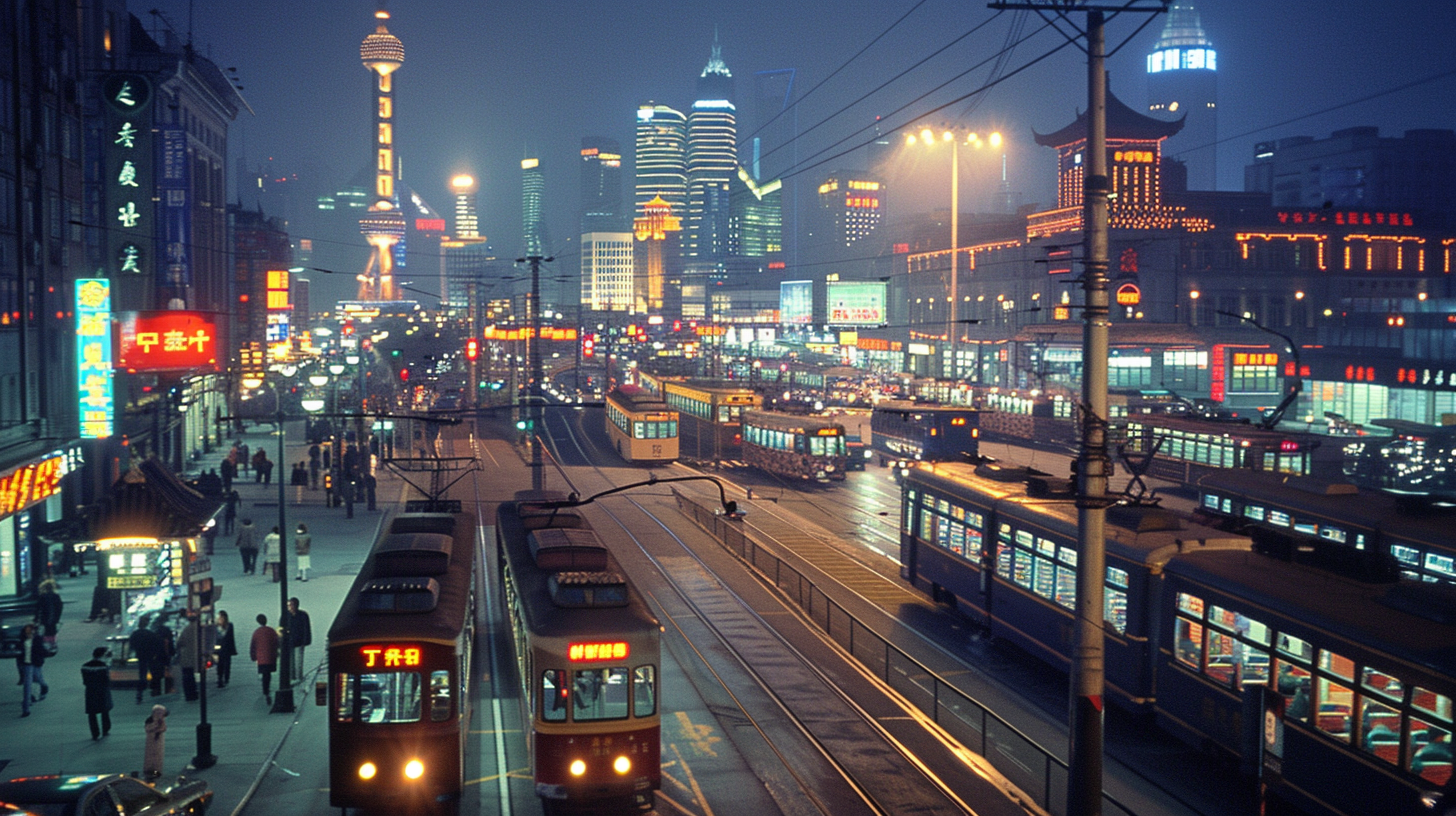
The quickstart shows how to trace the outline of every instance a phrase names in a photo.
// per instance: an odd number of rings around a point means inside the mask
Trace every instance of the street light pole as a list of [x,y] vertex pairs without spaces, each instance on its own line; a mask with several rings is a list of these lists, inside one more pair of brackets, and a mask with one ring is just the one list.
[[280,677],[279,686],[270,713],[291,713],[295,711],[291,681],[292,645],[291,628],[287,620],[288,580],[286,504],[286,491],[281,469],[286,460],[285,445],[285,417],[282,404],[282,392],[275,382],[274,389],[277,402],[278,460],[280,475],[278,482],[278,494],[279,562],[277,567],[280,571],[280,614],[279,621],[282,628],[282,636],[280,644]]
[[532,455],[532,489],[538,491],[544,490],[544,467],[540,438],[544,424],[542,410],[542,383],[543,373],[540,346],[540,265],[543,261],[550,262],[555,258],[534,255],[517,259],[517,263],[529,262],[531,270],[531,290],[528,314],[530,332],[527,338],[531,371],[532,386],[529,393],[531,425],[530,431]]

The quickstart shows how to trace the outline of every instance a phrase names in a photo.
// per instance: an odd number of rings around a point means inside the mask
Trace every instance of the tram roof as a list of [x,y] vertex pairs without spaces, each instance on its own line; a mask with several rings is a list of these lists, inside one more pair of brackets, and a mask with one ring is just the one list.
[[752,410],[744,413],[743,420],[744,424],[788,432],[798,432],[834,428],[839,428],[840,435],[844,433],[842,424],[831,418],[783,413],[760,410]]

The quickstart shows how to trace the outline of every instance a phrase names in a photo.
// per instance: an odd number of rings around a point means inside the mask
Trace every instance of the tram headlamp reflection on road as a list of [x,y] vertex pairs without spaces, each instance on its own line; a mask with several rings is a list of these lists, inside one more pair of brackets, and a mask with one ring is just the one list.
[[361,779],[368,780],[373,779],[377,773],[377,768],[375,764],[371,762],[365,762],[359,767],[358,774]]
[[574,761],[570,764],[569,769],[570,773],[574,776],[582,776],[586,770],[586,763],[579,759]]
[[615,771],[619,774],[627,774],[631,769],[631,762],[629,758],[625,756],[618,756],[615,760],[613,766]]

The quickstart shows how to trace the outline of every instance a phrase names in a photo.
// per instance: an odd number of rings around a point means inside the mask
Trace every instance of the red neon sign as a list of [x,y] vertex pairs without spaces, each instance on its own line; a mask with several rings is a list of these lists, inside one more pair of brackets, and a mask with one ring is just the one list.
[[5,517],[58,493],[61,487],[63,456],[57,455],[38,462],[23,466],[0,478],[0,517]]
[[395,668],[418,667],[422,662],[422,651],[419,646],[407,645],[367,645],[360,647],[359,652],[367,668]]
[[600,643],[571,643],[568,647],[568,659],[573,662],[620,660],[626,659],[629,655],[629,644],[625,642],[604,642]]
[[133,371],[153,371],[184,370],[217,367],[217,336],[215,323],[200,312],[178,311],[125,312],[121,317],[116,367]]

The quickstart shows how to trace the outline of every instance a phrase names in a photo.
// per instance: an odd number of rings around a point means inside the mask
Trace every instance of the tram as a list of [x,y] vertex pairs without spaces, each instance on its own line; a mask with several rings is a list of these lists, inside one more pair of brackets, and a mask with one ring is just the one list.
[[422,809],[457,800],[462,789],[470,709],[471,650],[474,638],[474,585],[479,565],[475,515],[468,513],[406,513],[396,516],[372,548],[328,632],[328,684],[330,801],[334,807]]
[[626,461],[637,463],[660,464],[676,461],[679,453],[679,412],[670,409],[660,396],[647,391],[640,386],[624,384],[608,393],[605,399],[606,430],[618,455]]
[[848,451],[845,431],[842,425],[822,417],[793,415],[764,411],[748,411],[743,414],[743,458],[749,465],[778,476],[821,482],[842,481],[846,478]]
[[1294,475],[1335,476],[1339,474],[1341,452],[1337,446],[1322,446],[1323,438],[1318,434],[1266,429],[1253,424],[1168,415],[1144,414],[1127,417],[1124,451],[1137,454],[1154,453],[1147,475],[1194,488],[1202,476],[1225,469],[1274,472]]
[[650,807],[660,783],[660,623],[585,518],[548,495],[517,494],[517,500],[501,504],[497,512],[496,537],[505,611],[513,636],[532,779],[538,796],[545,802],[591,806],[617,800]]
[[[1456,603],[1456,585],[1411,581],[1363,581],[1257,553],[1250,539],[1198,525],[1157,508],[1123,506],[1108,509],[1104,611],[1106,691],[1109,703],[1150,714],[1163,729],[1190,744],[1212,749],[1251,768],[1261,767],[1264,734],[1280,734],[1281,773],[1264,776],[1275,796],[1313,813],[1337,816],[1416,810],[1422,793],[1440,789],[1450,778],[1456,670],[1456,624],[1447,613]],[[1058,669],[1070,668],[1079,541],[1073,497],[1057,481],[987,466],[947,463],[914,467],[903,484],[901,574],[934,599],[957,607],[999,637]]]
[[902,468],[912,461],[975,461],[979,454],[979,411],[963,406],[928,404],[896,400],[876,403],[871,416],[872,448],[879,456],[881,466],[892,464]]
[[669,380],[660,381],[661,393],[669,408],[678,411],[680,416],[680,454],[699,460],[709,460],[739,457],[742,445],[742,413],[761,407],[761,397],[752,389],[734,382],[705,380]]

